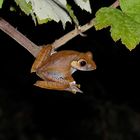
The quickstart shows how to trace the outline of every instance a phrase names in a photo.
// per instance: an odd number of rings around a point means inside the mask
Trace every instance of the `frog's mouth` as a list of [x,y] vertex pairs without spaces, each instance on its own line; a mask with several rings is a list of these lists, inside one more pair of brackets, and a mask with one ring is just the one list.
[[96,70],[96,65],[94,65],[94,68],[92,65],[88,64],[87,69],[87,71]]

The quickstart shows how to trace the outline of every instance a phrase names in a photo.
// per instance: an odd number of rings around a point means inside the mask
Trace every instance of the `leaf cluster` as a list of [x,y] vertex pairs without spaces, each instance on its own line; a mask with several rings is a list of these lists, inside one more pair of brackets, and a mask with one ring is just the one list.
[[[95,21],[93,25],[93,26],[89,27],[88,29],[92,27],[95,26],[96,30],[99,30],[108,27],[110,27],[111,36],[115,42],[116,41],[121,40],[124,45],[130,50],[134,49],[140,42],[140,0],[117,0],[119,3],[120,8],[112,7],[114,6],[108,7],[103,7],[99,9],[96,13],[95,17],[90,21]],[[73,10],[73,8],[67,1],[67,0],[20,0],[14,0],[16,3],[25,14],[30,15],[31,15],[33,20],[34,20],[35,24],[39,24],[46,23],[53,20],[56,22],[62,22],[63,28],[65,28],[67,22],[69,22],[74,23],[77,27],[79,26],[79,22]],[[91,13],[90,1],[88,0],[72,0],[83,10],[85,10]],[[0,0],[0,8],[2,8],[2,3],[3,5],[4,0]]]
[[[14,0],[16,3],[25,14],[30,15],[31,15],[33,20],[34,20],[35,24],[41,24],[49,22],[47,21],[55,20],[53,21],[57,22],[61,21],[64,29],[67,22],[75,23],[76,26],[80,25],[79,24],[78,20],[71,6],[71,5],[68,4],[67,0],[40,0]],[[91,13],[91,9],[90,5],[89,0],[74,0],[75,4],[76,4],[82,9],[87,11]]]
[[122,43],[126,45],[126,47],[130,50],[134,49],[139,43],[140,41],[140,0],[119,0],[120,4],[120,9],[118,9],[110,7],[104,7],[97,11],[95,21],[95,28],[98,30],[110,26],[111,37],[112,37],[114,41],[121,39]]

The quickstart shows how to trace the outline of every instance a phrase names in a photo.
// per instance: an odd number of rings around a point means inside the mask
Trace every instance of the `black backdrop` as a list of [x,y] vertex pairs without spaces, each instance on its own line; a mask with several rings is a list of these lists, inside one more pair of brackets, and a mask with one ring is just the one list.
[[[105,140],[119,140],[140,139],[140,134],[139,93],[140,92],[139,79],[140,79],[139,72],[140,55],[139,44],[131,53],[119,40],[116,44],[111,38],[110,35],[109,28],[99,31],[97,31],[93,28],[86,32],[87,37],[77,36],[59,49],[71,49],[85,52],[89,50],[93,52],[94,59],[97,65],[97,70],[90,72],[75,72],[73,75],[77,82],[81,84],[81,88],[84,92],[84,94],[79,94],[74,95],[67,92],[52,91],[38,88],[33,86],[33,84],[38,78],[35,74],[31,74],[30,71],[31,66],[34,60],[33,56],[11,38],[1,31],[0,32],[1,51],[0,56],[0,136],[0,140],[8,140],[12,139],[23,140],[70,140],[74,139],[81,140],[90,140],[94,139]],[[35,26],[31,18],[26,16],[22,12],[20,16],[18,13],[7,11],[11,1],[3,5],[4,8],[0,11],[1,16],[9,22],[20,31],[35,43],[39,45],[51,43],[56,39],[73,29],[73,26],[68,23],[65,30],[63,30],[61,23],[50,22],[46,25]],[[86,12],[81,13],[81,10],[76,7],[75,8],[81,24],[84,24],[94,17]],[[101,7],[110,5],[114,1],[106,1],[106,2],[94,0],[91,4],[93,8],[93,15]]]

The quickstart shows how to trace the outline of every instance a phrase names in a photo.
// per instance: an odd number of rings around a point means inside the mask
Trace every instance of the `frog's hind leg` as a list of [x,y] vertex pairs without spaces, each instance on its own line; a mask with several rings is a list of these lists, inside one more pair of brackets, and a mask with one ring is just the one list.
[[58,82],[48,81],[37,81],[34,85],[39,87],[42,88],[54,90],[66,91],[73,92],[71,93],[76,94],[78,92],[82,93],[82,92],[76,85],[74,86],[75,85],[70,86],[69,84],[63,84]]
[[51,54],[52,50],[52,46],[51,45],[47,45],[47,46],[42,47],[39,53],[38,54],[38,55],[33,64],[31,69],[31,73],[34,72],[36,72],[37,69],[43,65],[45,61]]
[[63,84],[58,82],[48,81],[37,81],[34,85],[42,88],[56,90],[64,90],[70,86],[67,84]]

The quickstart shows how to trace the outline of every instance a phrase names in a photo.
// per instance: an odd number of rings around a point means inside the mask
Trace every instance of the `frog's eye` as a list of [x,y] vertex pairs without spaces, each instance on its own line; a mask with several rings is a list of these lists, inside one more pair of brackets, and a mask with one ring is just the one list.
[[83,67],[88,63],[86,61],[82,59],[83,60],[80,60],[78,61],[81,67]]

